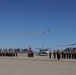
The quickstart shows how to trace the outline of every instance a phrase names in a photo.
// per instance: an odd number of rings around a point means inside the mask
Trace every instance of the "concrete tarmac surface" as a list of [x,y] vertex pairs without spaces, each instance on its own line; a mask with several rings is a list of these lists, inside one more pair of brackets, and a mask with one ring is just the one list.
[[36,56],[33,58],[28,58],[27,56],[23,55],[24,56],[12,57],[0,57],[0,75],[76,75],[76,59],[60,59],[62,60],[53,59],[53,56],[51,59],[47,56]]

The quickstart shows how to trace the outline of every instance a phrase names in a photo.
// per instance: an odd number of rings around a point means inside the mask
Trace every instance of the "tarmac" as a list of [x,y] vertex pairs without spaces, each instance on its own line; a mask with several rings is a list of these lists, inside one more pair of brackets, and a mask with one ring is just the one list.
[[53,59],[53,55],[51,59],[50,60],[49,56],[39,56],[35,55],[34,58],[30,58],[30,56],[28,59],[27,55],[23,54],[19,54],[18,57],[0,57],[0,75],[75,75],[76,73],[76,59],[64,59],[56,60],[58,59]]

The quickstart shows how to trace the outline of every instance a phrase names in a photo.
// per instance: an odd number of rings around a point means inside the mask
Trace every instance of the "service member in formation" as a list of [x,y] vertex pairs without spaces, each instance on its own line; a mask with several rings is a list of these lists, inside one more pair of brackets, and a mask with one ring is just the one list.
[[13,51],[12,54],[13,57],[15,57],[15,51]]
[[69,50],[69,59],[71,59],[71,50]]
[[16,58],[18,55],[16,50],[15,53]]
[[49,51],[49,58],[51,58],[51,51]]
[[5,54],[3,50],[3,58]]
[[64,55],[64,60],[66,57],[66,51],[65,50],[63,51]]
[[60,55],[61,53],[59,49],[57,51],[57,57],[59,61],[60,59]]
[[2,50],[0,54],[1,54],[2,57]]
[[74,59],[75,55],[74,57],[75,53],[74,55],[74,50],[72,50],[72,59]]
[[75,60],[76,58],[76,48],[75,50]]
[[64,51],[62,49],[61,54],[62,59],[63,59],[64,53],[63,54]]
[[9,58],[9,51],[7,51],[7,55]]
[[69,53],[68,49],[66,52],[66,56],[68,60]]
[[1,55],[1,50],[0,52],[0,57]]
[[53,56],[54,54],[54,60],[56,57],[56,51],[54,49]]

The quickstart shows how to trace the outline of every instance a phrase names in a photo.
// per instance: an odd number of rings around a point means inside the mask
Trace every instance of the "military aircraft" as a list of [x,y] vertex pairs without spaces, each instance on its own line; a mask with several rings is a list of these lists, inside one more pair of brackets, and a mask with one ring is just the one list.
[[47,56],[49,53],[49,49],[51,48],[44,48],[42,44],[42,48],[37,48],[35,49],[39,49],[39,55],[42,55],[40,56],[45,55]]
[[0,34],[0,38],[3,37],[1,38],[6,37],[11,37],[24,36],[29,36],[36,35],[45,34],[51,31],[49,30],[45,30],[47,31],[41,31],[30,33],[23,33],[11,34]]
[[[30,33],[23,33],[11,34],[0,34],[0,38],[13,37],[22,36],[26,36],[39,35],[43,35],[51,31],[49,30],[45,30],[47,31],[41,31]],[[23,50],[18,49],[14,49],[18,52],[23,52],[24,53],[28,51],[27,49],[21,49]],[[43,50],[44,52],[44,49],[40,49]],[[48,52],[48,50],[45,51]]]

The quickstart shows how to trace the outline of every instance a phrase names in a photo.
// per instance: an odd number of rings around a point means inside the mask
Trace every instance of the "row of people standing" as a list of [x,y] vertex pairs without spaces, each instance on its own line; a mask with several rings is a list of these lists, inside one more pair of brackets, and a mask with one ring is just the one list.
[[54,59],[55,59],[57,55],[57,59],[60,60],[61,56],[61,54],[60,50],[55,51],[54,49],[53,56],[54,54]]
[[[65,59],[76,59],[76,50],[64,50],[60,51],[60,50],[55,51],[54,49],[53,54],[54,59],[57,58],[58,58],[59,61],[60,58]],[[51,54],[52,54],[50,50],[49,54],[49,58],[51,58]]]
[[16,51],[10,51],[6,50],[8,51],[0,51],[0,56],[7,57],[15,57],[16,56],[17,58],[17,54],[18,55]]
[[70,59],[76,59],[76,50],[65,50],[63,51],[62,49],[61,54],[62,59],[67,59],[65,58]]
[[[59,61],[60,59],[60,50],[55,51],[55,49],[53,53],[54,59],[57,58],[58,58]],[[50,50],[49,54],[49,58],[51,58],[52,52]]]

